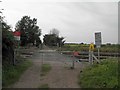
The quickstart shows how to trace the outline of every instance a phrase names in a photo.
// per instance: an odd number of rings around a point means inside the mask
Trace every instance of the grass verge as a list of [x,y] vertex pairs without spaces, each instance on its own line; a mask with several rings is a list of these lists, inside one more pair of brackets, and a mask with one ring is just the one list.
[[17,65],[13,66],[14,65],[8,65],[7,67],[3,68],[2,73],[2,86],[5,87],[6,87],[13,84],[17,81],[18,81],[18,80],[22,74],[26,69],[32,65],[32,62],[28,60],[25,60],[21,61],[21,63]]
[[39,75],[44,76],[52,69],[50,68],[52,68],[50,64],[42,64],[41,70],[41,74]]
[[48,89],[49,87],[49,85],[47,84],[43,84],[38,87],[39,88],[43,88]]
[[83,88],[118,88],[118,62],[117,58],[115,59],[110,59],[104,60],[100,63],[102,64],[95,64],[84,69],[83,71],[79,76],[79,85]]

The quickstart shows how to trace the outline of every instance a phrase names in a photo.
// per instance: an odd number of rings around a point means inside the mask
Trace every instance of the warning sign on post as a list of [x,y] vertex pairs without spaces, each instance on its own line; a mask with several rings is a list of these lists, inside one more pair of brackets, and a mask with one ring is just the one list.
[[89,47],[89,50],[92,51],[94,50],[94,44],[92,42]]
[[13,32],[13,34],[16,40],[19,41],[20,41],[20,34],[22,34],[18,31],[14,31],[16,32]]
[[96,32],[95,35],[95,44],[97,48],[100,48],[101,46],[102,41],[101,40],[101,32]]

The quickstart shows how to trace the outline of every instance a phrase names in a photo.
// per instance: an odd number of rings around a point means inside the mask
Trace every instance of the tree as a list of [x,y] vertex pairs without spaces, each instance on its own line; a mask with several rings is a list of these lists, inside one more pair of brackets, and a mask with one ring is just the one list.
[[65,42],[64,37],[57,37],[57,42],[59,47],[62,47],[63,46]]
[[43,40],[45,45],[52,46],[59,46],[59,47],[63,46],[65,41],[64,38],[65,37],[59,37],[59,31],[56,29],[52,29],[54,30],[50,31],[50,34],[48,34],[44,35],[44,36]]
[[38,35],[37,34],[35,38],[36,42],[36,47],[40,48],[39,47],[40,43],[42,46],[42,41],[40,39]]
[[[5,9],[0,9],[0,36],[3,38],[0,38],[0,40],[3,42],[0,42],[0,47],[2,46],[2,48],[1,48],[0,49],[2,49],[2,68],[5,66],[7,66],[9,63],[9,65],[12,64],[13,66],[14,62],[13,59],[14,61],[14,37],[12,33],[11,28],[4,20],[5,16],[3,16],[2,10],[3,10]],[[1,0],[0,2],[2,2]]]
[[9,25],[7,25],[7,23],[3,21],[1,22],[2,24],[2,59],[3,61],[2,62],[3,66],[10,64],[12,64],[13,66],[14,62],[13,59],[14,61],[14,40],[15,40]]
[[54,29],[50,30],[50,34],[53,34],[59,37],[59,30],[56,29],[56,28],[52,28]]
[[31,19],[30,16],[23,16],[23,18],[19,21],[16,23],[16,30],[20,31],[21,33],[21,45],[25,45],[29,43],[33,43],[34,46],[34,44],[36,35],[39,36],[41,35],[41,28],[40,30],[38,25],[37,27],[37,19],[35,18]]
[[52,46],[57,46],[56,39],[56,38],[55,34],[48,34],[44,35],[44,36],[43,40],[45,45]]

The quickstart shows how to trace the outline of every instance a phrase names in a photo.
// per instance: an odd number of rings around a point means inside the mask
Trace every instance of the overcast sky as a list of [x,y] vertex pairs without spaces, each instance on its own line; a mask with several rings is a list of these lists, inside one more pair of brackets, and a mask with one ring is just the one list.
[[91,0],[91,2],[88,2],[88,0],[81,0],[81,2],[78,2],[78,0],[53,0],[2,0],[2,1],[0,4],[0,8],[2,8],[4,9],[3,14],[6,18],[4,19],[13,27],[12,29],[14,30],[15,25],[19,19],[20,20],[23,16],[27,15],[31,17],[32,18],[37,18],[38,23],[37,24],[42,30],[42,35],[49,33],[49,31],[53,28],[55,28],[59,30],[60,32],[60,36],[66,37],[65,38],[66,42],[88,43],[95,42],[95,38],[94,33],[97,32],[101,32],[102,36],[102,43],[118,43],[118,5],[117,0],[114,0],[115,2],[112,0],[104,0],[104,2],[101,0]]

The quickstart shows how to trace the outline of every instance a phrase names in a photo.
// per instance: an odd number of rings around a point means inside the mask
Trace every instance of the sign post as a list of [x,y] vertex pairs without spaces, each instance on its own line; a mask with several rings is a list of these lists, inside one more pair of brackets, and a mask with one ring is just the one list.
[[95,35],[95,43],[98,50],[98,58],[100,61],[100,51],[99,50],[101,46],[101,41],[102,43],[101,38],[101,32],[96,32]]
[[99,64],[100,62],[99,61],[93,53],[94,49],[94,44],[92,42],[89,47],[89,60],[90,64],[93,64],[93,57]]
[[98,60],[100,60],[100,52],[98,47]]
[[[17,31],[13,32],[14,37],[16,41],[15,42],[17,45],[18,50],[19,49],[20,43],[20,33],[21,35],[20,31]],[[15,50],[14,53],[14,65],[15,63],[15,55],[17,54],[17,50]]]
[[93,57],[94,45],[92,42],[89,47],[89,61],[92,65],[93,63]]

